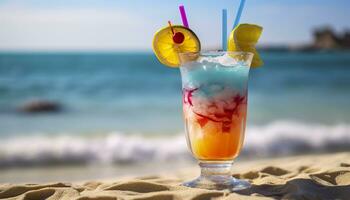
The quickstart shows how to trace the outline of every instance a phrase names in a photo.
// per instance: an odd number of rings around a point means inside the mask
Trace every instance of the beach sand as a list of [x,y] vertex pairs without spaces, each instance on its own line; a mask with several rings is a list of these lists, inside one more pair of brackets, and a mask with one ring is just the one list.
[[172,200],[189,199],[196,200],[219,199],[328,199],[350,199],[350,153],[333,153],[335,154],[311,155],[299,156],[251,161],[240,161],[234,164],[232,171],[233,176],[248,180],[253,184],[252,188],[243,191],[232,193],[225,191],[212,191],[208,190],[187,188],[179,185],[182,181],[192,179],[198,175],[199,169],[195,167],[187,169],[182,169],[176,172],[170,173],[156,174],[152,176],[127,178],[119,178],[107,180],[91,181],[83,183],[61,183],[39,184],[0,184],[0,199],[23,199],[30,200],[53,199],[105,200],[128,199],[139,199]]

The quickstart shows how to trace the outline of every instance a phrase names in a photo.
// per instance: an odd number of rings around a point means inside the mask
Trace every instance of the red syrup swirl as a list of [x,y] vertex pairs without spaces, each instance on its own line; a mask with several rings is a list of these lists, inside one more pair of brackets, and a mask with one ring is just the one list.
[[197,123],[203,128],[208,122],[209,121],[217,122],[218,123],[222,123],[222,132],[230,132],[232,121],[232,116],[234,115],[239,116],[239,106],[246,104],[246,95],[242,96],[239,94],[235,95],[231,100],[229,104],[233,104],[236,106],[232,108],[224,108],[223,111],[225,112],[219,112],[218,106],[215,102],[211,102],[208,108],[216,108],[216,111],[210,116],[196,112],[194,108],[193,101],[192,102],[193,93],[199,88],[192,89],[188,89],[184,88],[183,91],[183,102],[184,104],[188,104],[191,108],[192,112],[198,116]]

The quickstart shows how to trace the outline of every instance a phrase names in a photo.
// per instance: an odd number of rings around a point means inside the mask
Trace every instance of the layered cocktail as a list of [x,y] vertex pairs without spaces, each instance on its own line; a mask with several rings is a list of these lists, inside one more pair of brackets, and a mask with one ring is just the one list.
[[[199,55],[195,61],[188,62],[183,58],[184,62],[180,68],[182,76],[183,96],[183,112],[189,147],[196,158],[201,161],[231,161],[238,155],[242,146],[246,121],[247,105],[247,87],[249,68],[252,57],[251,53],[218,52],[216,53],[210,53]],[[195,53],[187,53],[180,55],[184,57]]]
[[253,53],[243,52],[213,52],[211,53],[184,53],[180,54],[183,97],[183,112],[187,137],[188,145],[195,158],[199,160],[202,172],[200,177],[192,181],[185,183],[186,186],[213,189],[234,188],[236,189],[248,187],[249,183],[232,178],[230,170],[234,158],[238,156],[243,143],[245,130],[247,111],[247,87],[250,65],[253,57]]
[[[183,6],[179,6],[183,25],[173,25],[168,20],[168,26],[161,29],[155,34],[153,41],[153,50],[159,61],[164,65],[175,68],[180,67],[182,80],[182,89],[183,111],[188,145],[193,155],[199,162],[201,173],[195,180],[184,183],[185,186],[209,189],[219,189],[240,190],[250,187],[249,182],[233,178],[231,174],[231,168],[233,161],[239,154],[243,144],[246,124],[247,108],[247,86],[250,67],[257,67],[263,65],[255,46],[262,32],[262,27],[254,24],[238,24],[239,16],[235,20],[234,27],[227,42],[226,27],[227,29],[226,10],[223,10],[223,23],[222,37],[223,51],[218,51],[206,53],[201,52],[201,43],[198,37],[189,27]],[[242,10],[244,2],[243,0],[238,8]]]

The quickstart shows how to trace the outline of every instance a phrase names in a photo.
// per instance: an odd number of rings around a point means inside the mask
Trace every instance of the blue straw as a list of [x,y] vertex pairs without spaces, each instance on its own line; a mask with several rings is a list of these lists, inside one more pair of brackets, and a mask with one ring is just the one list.
[[240,20],[244,6],[245,2],[245,0],[240,0],[240,2],[239,7],[237,11],[236,16],[234,23],[233,29],[237,26]]
[[222,47],[223,51],[226,51],[227,49],[227,9],[223,9],[222,12]]

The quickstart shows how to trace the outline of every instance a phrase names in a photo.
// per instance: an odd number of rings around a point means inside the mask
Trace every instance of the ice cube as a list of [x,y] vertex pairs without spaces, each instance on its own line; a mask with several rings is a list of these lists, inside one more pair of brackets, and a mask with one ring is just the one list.
[[208,86],[208,90],[209,94],[214,95],[222,90],[223,90],[224,87],[220,85],[216,84],[213,84]]
[[199,58],[198,61],[199,63],[206,64],[210,63],[215,62],[215,58],[213,57],[208,56],[208,57],[203,56]]
[[233,57],[229,56],[227,53],[222,56],[220,56],[216,57],[216,61],[222,65],[225,66],[232,66],[237,65],[237,62]]

